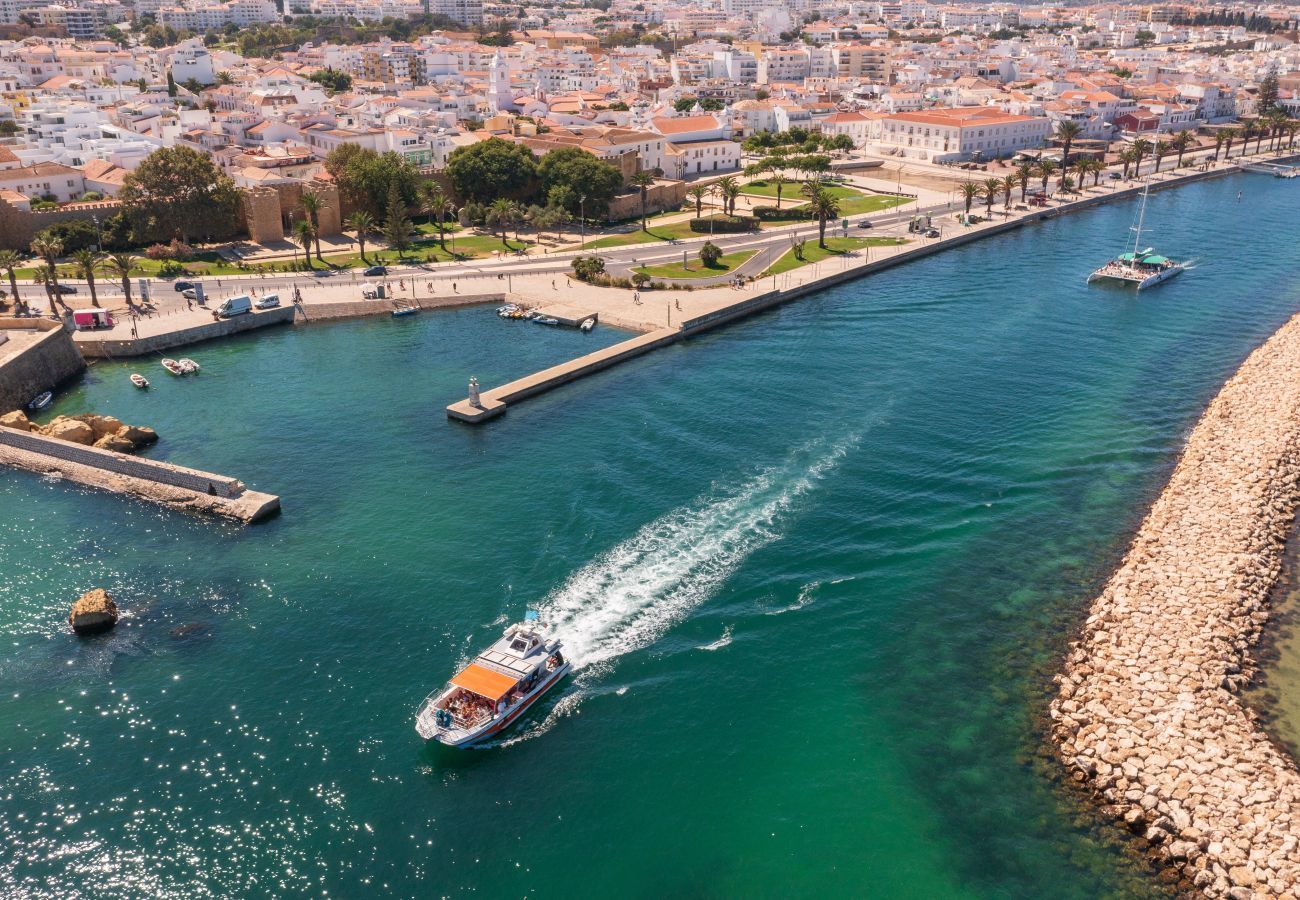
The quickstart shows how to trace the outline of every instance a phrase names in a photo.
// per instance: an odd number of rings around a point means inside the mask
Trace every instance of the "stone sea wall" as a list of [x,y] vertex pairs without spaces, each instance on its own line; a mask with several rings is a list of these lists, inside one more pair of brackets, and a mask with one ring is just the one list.
[[29,319],[3,320],[0,327],[8,331],[30,334],[40,332],[42,336],[18,352],[10,353],[11,343],[0,349],[0,414],[23,407],[40,393],[51,390],[85,370],[86,366],[69,333],[57,324],[48,320]]
[[1138,834],[1182,888],[1218,898],[1300,897],[1300,777],[1294,760],[1270,741],[1237,693],[1255,672],[1252,650],[1268,617],[1268,594],[1279,573],[1283,548],[1295,520],[1300,470],[1300,319],[1297,315],[1254,352],[1221,390],[1197,425],[1168,484],[1146,518],[1121,565],[1092,606],[1080,639],[1072,645],[1050,709],[1051,735],[1059,755],[1078,782],[1092,789],[1103,809]]

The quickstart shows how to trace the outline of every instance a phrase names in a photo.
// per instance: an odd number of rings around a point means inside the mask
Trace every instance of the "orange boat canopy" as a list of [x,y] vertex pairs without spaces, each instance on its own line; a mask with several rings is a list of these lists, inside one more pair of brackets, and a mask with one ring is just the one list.
[[476,664],[471,664],[452,679],[452,684],[495,702],[507,694],[517,683],[518,679]]

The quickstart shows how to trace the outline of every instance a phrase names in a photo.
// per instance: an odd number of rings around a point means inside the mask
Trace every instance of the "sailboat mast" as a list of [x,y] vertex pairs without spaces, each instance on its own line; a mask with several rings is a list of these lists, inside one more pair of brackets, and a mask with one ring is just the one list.
[[1136,225],[1133,229],[1135,233],[1134,241],[1133,254],[1130,263],[1130,269],[1135,268],[1140,248],[1141,233],[1144,222],[1145,212],[1149,188],[1149,181],[1145,181],[1144,185],[1138,220]]

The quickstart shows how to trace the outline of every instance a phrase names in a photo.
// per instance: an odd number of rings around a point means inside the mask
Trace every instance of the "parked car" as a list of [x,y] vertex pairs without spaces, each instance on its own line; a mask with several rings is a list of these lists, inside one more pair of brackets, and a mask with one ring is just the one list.
[[257,309],[268,309],[280,307],[280,300],[277,294],[267,294],[255,301],[254,306]]
[[387,274],[385,265],[373,265],[364,270],[362,274],[367,277],[384,276]]
[[75,286],[64,283],[59,283],[57,287],[58,294],[74,294],[78,293],[78,289]]
[[179,280],[173,283],[173,289],[177,292],[182,292],[194,289],[194,283],[186,280]]
[[938,238],[942,235],[939,230],[935,228],[929,228],[925,233],[926,238]]
[[238,315],[250,313],[252,305],[251,298],[246,295],[243,295],[227,299],[217,310],[217,315],[222,318],[230,318]]

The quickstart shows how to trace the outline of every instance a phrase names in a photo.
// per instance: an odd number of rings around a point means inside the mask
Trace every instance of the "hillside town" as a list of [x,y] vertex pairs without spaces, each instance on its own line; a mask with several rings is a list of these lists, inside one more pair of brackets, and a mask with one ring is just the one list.
[[[395,247],[431,240],[413,221],[436,223],[438,253],[446,249],[446,229],[477,228],[481,239],[527,224],[537,232],[631,220],[664,210],[700,208],[703,191],[725,216],[736,213],[732,176],[770,174],[780,208],[782,180],[873,165],[904,189],[919,176],[1047,162],[1064,181],[1089,177],[1075,162],[1120,165],[1126,152],[1156,158],[1258,138],[1294,142],[1293,114],[1300,111],[1300,41],[1293,7],[1173,5],[1030,6],[788,0],[702,0],[688,4],[619,0],[520,7],[467,0],[391,0],[369,5],[336,0],[135,2],[9,0],[0,14],[0,241],[20,262],[29,252],[46,263],[45,285],[58,281],[57,261],[75,252],[149,252],[148,274],[181,274],[188,253],[160,250],[241,239],[299,267],[312,263],[283,248],[347,232]],[[487,253],[466,234],[459,256]]]

